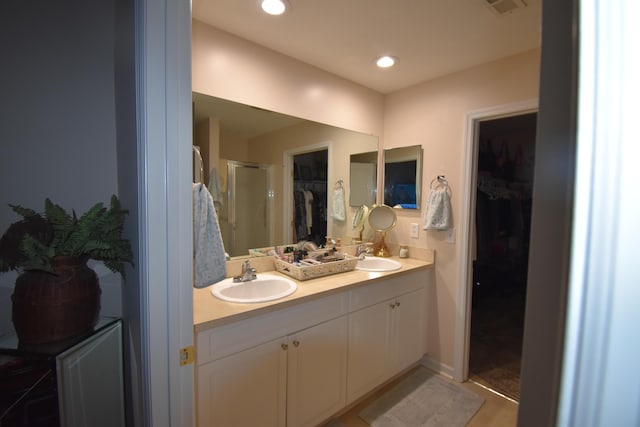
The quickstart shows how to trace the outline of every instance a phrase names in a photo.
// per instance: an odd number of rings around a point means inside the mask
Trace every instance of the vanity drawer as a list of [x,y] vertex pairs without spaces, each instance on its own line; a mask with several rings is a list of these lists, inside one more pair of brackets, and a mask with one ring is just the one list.
[[378,303],[395,297],[424,287],[427,282],[427,275],[424,269],[420,271],[412,272],[397,276],[388,278],[383,281],[362,287],[354,290],[350,292],[350,296],[349,311],[352,312]]
[[196,338],[196,360],[198,365],[209,362],[272,340],[307,328],[346,314],[348,297],[346,292],[324,298],[239,321],[197,333]]

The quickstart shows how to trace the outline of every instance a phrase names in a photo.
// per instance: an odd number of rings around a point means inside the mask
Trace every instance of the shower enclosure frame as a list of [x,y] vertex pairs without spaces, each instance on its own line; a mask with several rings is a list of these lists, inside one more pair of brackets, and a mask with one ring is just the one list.
[[[254,207],[259,209],[252,209],[252,212],[259,212],[263,207],[264,213],[264,225],[265,239],[257,243],[246,245],[247,252],[241,255],[249,255],[248,249],[253,248],[269,246],[273,244],[274,229],[273,228],[273,201],[274,197],[273,182],[273,169],[272,165],[239,161],[227,160],[227,181],[226,200],[227,198],[226,220],[228,227],[227,233],[229,242],[225,241],[225,247],[228,253],[232,256],[240,256],[237,252],[240,245],[238,231],[238,229],[246,230],[250,229],[250,225],[257,225],[245,223],[239,224],[243,220],[239,216],[238,200],[236,196],[239,194],[238,187],[238,171],[243,168],[265,171],[266,177],[264,199],[257,198],[253,199]],[[246,186],[242,186],[243,194],[245,190],[251,190]]]

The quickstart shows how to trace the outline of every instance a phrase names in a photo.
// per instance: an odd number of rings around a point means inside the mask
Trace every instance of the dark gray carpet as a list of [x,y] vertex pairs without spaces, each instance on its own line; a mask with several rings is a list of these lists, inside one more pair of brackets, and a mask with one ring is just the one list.
[[372,403],[359,413],[360,418],[373,427],[446,427],[465,426],[470,419],[474,415],[484,402],[483,398],[453,383],[441,378],[424,368],[419,368]]

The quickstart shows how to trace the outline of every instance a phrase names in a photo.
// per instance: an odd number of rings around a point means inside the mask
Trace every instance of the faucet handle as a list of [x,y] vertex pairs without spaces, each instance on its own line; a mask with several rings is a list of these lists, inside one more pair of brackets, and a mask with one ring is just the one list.
[[244,282],[254,280],[257,278],[257,268],[252,268],[250,264],[250,260],[245,260],[242,265],[242,270],[241,275],[234,277],[233,280],[235,282]]

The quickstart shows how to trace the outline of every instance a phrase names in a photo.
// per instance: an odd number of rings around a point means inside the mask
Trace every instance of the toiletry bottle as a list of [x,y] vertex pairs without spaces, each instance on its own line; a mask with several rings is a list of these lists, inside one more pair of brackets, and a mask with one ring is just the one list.
[[408,246],[403,244],[400,245],[399,256],[401,258],[408,258],[409,254]]

